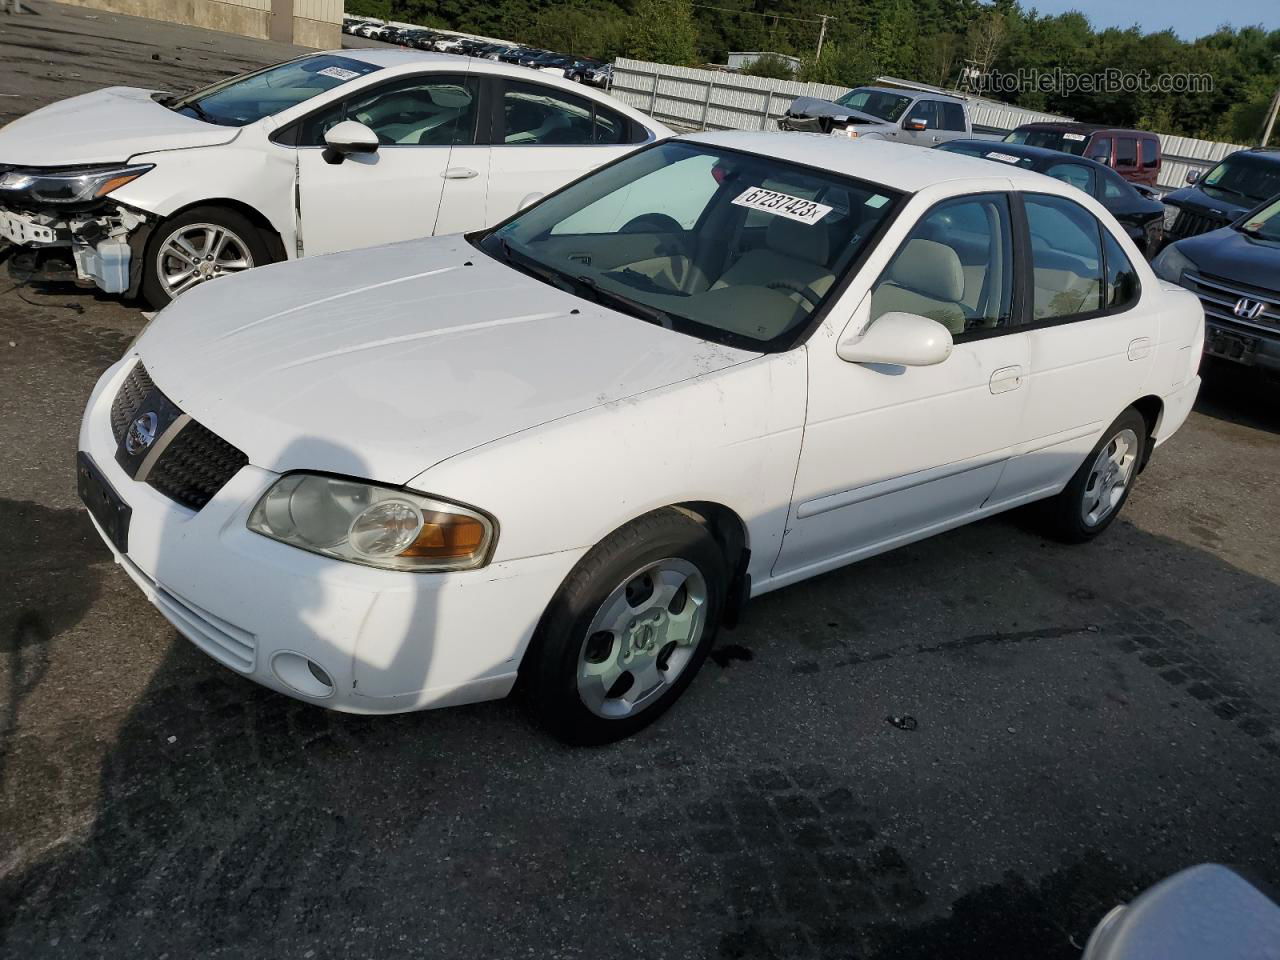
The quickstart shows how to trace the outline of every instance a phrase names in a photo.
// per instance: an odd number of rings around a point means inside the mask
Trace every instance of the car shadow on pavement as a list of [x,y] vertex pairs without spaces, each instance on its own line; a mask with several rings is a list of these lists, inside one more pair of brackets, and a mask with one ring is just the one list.
[[1230,362],[1206,357],[1201,367],[1202,387],[1195,406],[1197,411],[1220,420],[1280,435],[1280,375]]
[[[761,957],[986,960],[1074,957],[1103,911],[1157,877],[1203,859],[1242,861],[1274,883],[1280,722],[1274,675],[1245,669],[1263,639],[1274,638],[1280,588],[1197,549],[1119,524],[1101,541],[1081,549],[1050,546],[1009,519],[996,518],[757,599],[731,641],[750,654],[707,666],[682,703],[640,737],[598,750],[569,750],[545,738],[508,702],[389,717],[344,716],[291,700],[235,676],[177,637],[99,769],[10,770],[11,777],[99,778],[91,828],[0,881],[6,948],[20,956],[329,956],[550,956],[570,946],[586,955]],[[1201,589],[1237,598],[1229,611],[1203,606]],[[1173,575],[1157,585],[1131,562],[1137,556]],[[886,714],[906,705],[919,727],[887,725]]]

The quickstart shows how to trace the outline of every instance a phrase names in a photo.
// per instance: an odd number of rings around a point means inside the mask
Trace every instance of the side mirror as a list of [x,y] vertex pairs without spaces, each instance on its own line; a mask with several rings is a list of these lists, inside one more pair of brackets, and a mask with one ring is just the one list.
[[348,154],[370,154],[378,151],[379,143],[377,134],[366,125],[354,120],[345,120],[330,128],[325,134],[326,149],[325,158],[328,163],[341,163]]
[[522,211],[532,205],[544,198],[545,194],[541,192],[533,192],[526,195],[520,202],[516,211]]
[[914,119],[910,119],[904,122],[904,129],[911,131],[925,131],[927,128],[927,122],[922,119],[916,118]]
[[836,352],[841,359],[851,363],[921,366],[935,365],[944,361],[950,356],[953,348],[953,338],[947,327],[937,321],[915,314],[894,311],[883,314],[860,335],[856,334],[837,343]]
[[1186,175],[1185,179],[1187,184],[1192,185],[1196,184],[1201,178],[1201,171],[1195,170],[1190,170]]

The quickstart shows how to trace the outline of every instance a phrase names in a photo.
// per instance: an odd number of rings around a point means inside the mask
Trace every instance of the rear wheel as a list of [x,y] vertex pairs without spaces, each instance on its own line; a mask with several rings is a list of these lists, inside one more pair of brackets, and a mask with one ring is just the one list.
[[177,297],[200,284],[262,265],[272,260],[267,243],[260,230],[244,216],[236,211],[217,207],[196,207],[158,225],[147,246],[142,283],[143,297],[157,310]]
[[536,717],[563,740],[577,744],[605,744],[632,734],[655,720],[683,693],[702,664],[713,641],[726,593],[728,569],[720,548],[701,522],[677,510],[662,510],[637,520],[604,539],[579,562],[549,607],[522,667],[522,682]]
[[1114,521],[1129,496],[1148,442],[1146,420],[1131,406],[1104,433],[1102,439],[1089,455],[1062,492],[1044,503],[1043,514],[1048,534],[1065,542],[1080,543],[1096,537]]

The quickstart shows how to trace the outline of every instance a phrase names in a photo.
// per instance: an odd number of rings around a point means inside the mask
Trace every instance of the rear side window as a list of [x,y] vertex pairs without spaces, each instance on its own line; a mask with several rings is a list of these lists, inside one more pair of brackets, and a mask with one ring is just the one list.
[[1112,234],[1104,228],[1103,232],[1106,261],[1106,308],[1110,311],[1122,310],[1133,304],[1138,298],[1140,288],[1137,274],[1129,260]]
[[1142,165],[1144,169],[1155,169],[1159,166],[1160,156],[1160,151],[1158,139],[1151,137],[1146,137],[1142,139]]
[[1025,207],[1032,249],[1033,281],[1033,320],[1061,319],[1096,313],[1102,308],[1102,254],[1100,244],[1100,225],[1092,215],[1077,204],[1064,198],[1042,195],[1025,195]]
[[1116,142],[1116,167],[1131,167],[1137,165],[1137,139],[1130,137],[1117,137]]
[[1093,195],[1095,182],[1093,169],[1078,162],[1056,163],[1045,169],[1044,174],[1076,187],[1086,193]]
[[598,144],[620,144],[632,142],[633,138],[630,133],[628,120],[611,111],[596,105],[594,123],[594,142]]
[[539,84],[509,81],[505,85],[503,100],[503,128],[500,142],[509,145],[582,145],[595,143],[592,102]]
[[964,109],[960,104],[947,102],[940,102],[941,120],[940,127],[945,130],[954,131],[962,131],[966,130]]

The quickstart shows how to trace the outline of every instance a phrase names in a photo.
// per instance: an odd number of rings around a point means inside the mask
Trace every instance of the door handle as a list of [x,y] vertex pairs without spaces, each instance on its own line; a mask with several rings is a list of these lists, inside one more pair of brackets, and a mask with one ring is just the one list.
[[989,382],[991,394],[998,394],[1015,390],[1021,386],[1023,375],[1021,366],[1014,365],[998,369],[992,375]]
[[449,167],[442,173],[442,177],[446,179],[470,179],[478,176],[478,171],[469,168],[461,167]]
[[1130,361],[1135,361],[1146,358],[1151,353],[1151,342],[1150,338],[1143,337],[1132,340],[1128,347],[1127,356]]

